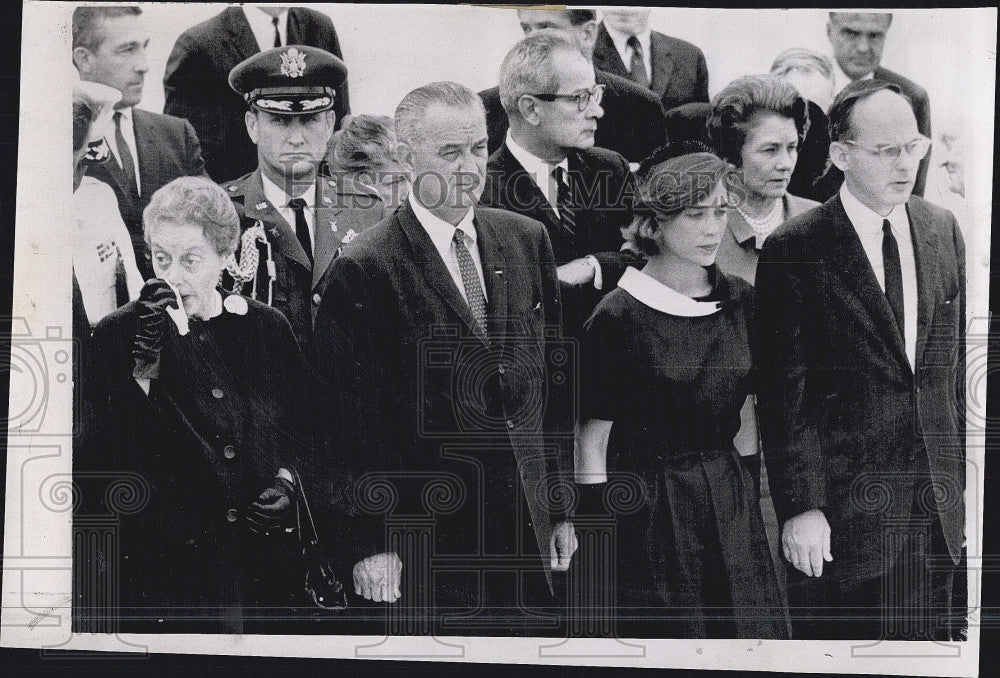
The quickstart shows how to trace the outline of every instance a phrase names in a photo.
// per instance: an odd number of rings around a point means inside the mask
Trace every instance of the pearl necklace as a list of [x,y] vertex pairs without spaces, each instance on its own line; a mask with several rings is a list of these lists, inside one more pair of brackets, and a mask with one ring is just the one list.
[[749,224],[757,236],[757,246],[760,247],[765,239],[784,221],[783,206],[783,200],[777,199],[770,211],[762,217],[752,217],[737,206],[737,209],[746,222]]

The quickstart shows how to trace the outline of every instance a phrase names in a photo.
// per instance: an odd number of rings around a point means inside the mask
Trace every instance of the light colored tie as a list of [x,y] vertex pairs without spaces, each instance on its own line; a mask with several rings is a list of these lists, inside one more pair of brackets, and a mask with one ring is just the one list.
[[460,228],[456,228],[453,239],[466,298],[474,319],[482,333],[486,335],[486,300],[472,256],[466,244],[467,234]]

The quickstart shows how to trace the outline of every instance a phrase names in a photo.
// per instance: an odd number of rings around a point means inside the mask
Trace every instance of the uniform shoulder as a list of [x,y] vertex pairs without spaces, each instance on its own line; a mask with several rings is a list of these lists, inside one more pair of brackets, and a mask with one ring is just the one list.
[[251,172],[239,178],[219,183],[220,186],[230,198],[243,197],[245,194],[245,186],[247,181],[254,172]]

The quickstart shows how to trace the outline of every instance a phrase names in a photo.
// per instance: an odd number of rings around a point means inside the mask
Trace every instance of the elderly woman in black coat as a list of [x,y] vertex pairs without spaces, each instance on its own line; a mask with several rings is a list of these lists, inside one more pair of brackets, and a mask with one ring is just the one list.
[[105,549],[106,567],[117,568],[120,585],[117,614],[126,630],[158,630],[240,632],[253,630],[252,619],[272,617],[278,609],[301,604],[303,570],[296,538],[296,500],[302,485],[295,472],[315,462],[310,377],[287,320],[276,310],[241,296],[222,292],[218,285],[225,263],[237,246],[240,224],[229,197],[214,183],[199,177],[183,177],[156,191],[144,213],[144,229],[156,278],[146,281],[139,297],[103,319],[95,329],[87,378],[99,422],[95,458],[78,459],[75,472],[124,479],[129,501],[108,491],[102,509],[118,518],[115,547]]

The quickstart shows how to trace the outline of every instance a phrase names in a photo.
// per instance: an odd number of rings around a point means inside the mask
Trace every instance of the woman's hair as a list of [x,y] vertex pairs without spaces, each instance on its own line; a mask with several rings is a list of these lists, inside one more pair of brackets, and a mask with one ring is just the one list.
[[793,120],[797,130],[800,143],[804,139],[809,123],[807,103],[792,84],[774,75],[745,75],[733,81],[717,94],[712,101],[710,114],[706,124],[709,136],[719,156],[739,167],[742,163],[741,152],[747,136],[753,125],[751,120],[758,112],[770,112]]
[[149,205],[143,210],[144,238],[149,244],[149,232],[152,226],[164,224],[191,224],[200,226],[206,238],[213,246],[218,255],[227,256],[236,250],[240,233],[240,221],[232,202],[224,190],[211,180],[201,177],[186,177],[175,179],[158,190],[152,195]]
[[712,152],[708,146],[696,141],[669,142],[657,149],[642,162],[637,173],[637,183],[634,199],[634,219],[626,234],[626,240],[647,255],[656,255],[660,250],[653,240],[639,234],[639,225],[647,222],[654,231],[659,227],[659,220],[670,220],[686,208],[700,203],[707,199],[731,170],[731,166]]
[[832,63],[827,56],[819,52],[803,47],[794,47],[781,52],[775,59],[770,68],[770,74],[778,76],[784,76],[792,69],[803,69],[815,71],[833,83],[834,75]]
[[353,116],[347,125],[333,135],[329,157],[330,168],[335,171],[352,172],[373,171],[386,164],[397,162],[395,151],[396,139],[393,119],[387,116],[362,114]]

